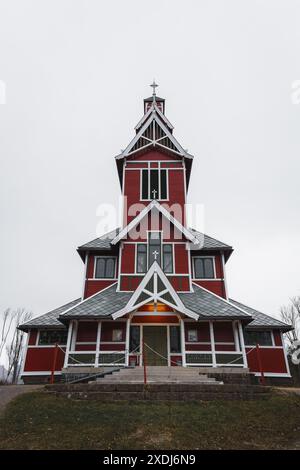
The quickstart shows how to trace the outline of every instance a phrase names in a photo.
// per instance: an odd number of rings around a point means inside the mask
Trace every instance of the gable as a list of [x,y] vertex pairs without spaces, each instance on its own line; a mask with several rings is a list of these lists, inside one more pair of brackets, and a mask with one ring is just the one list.
[[184,305],[179,296],[174,289],[159,265],[156,261],[154,261],[147,273],[133,294],[125,307],[111,315],[114,320],[127,314],[147,304],[152,303],[156,305],[160,303],[164,304],[196,320],[198,319],[199,315],[194,312],[189,311]]
[[186,228],[168,212],[168,210],[156,200],[154,200],[144,208],[127,226],[122,229],[119,233],[111,242],[112,246],[116,244],[122,239],[127,236],[127,234],[139,224],[150,211],[155,210],[159,211],[162,215],[168,219],[176,228],[178,230],[190,241],[195,244],[199,244],[199,240]]

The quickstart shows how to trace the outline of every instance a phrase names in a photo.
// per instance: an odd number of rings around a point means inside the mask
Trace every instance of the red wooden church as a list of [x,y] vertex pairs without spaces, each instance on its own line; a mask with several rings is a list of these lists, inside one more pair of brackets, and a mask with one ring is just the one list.
[[[176,367],[247,368],[256,376],[261,375],[261,366],[266,377],[290,377],[289,369],[282,334],[291,328],[282,322],[230,298],[226,283],[226,264],[234,250],[231,246],[186,226],[186,202],[192,168],[193,158],[174,137],[172,125],[165,115],[165,100],[156,96],[154,83],[152,96],[144,100],[144,115],[135,128],[135,136],[123,152],[115,158],[124,204],[123,226],[81,246],[77,250],[84,264],[84,288],[81,296],[20,326],[29,335],[22,373],[24,383],[49,381],[54,361],[54,353],[58,351],[55,363],[55,379],[59,380],[68,368],[80,366],[87,369],[114,366],[143,366],[144,359],[150,365],[172,366]],[[259,344],[260,356],[254,347]]]

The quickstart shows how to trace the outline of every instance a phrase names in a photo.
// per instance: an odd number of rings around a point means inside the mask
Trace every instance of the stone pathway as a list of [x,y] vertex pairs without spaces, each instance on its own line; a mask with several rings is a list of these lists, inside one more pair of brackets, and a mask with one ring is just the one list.
[[42,385],[6,385],[4,386],[0,386],[0,412],[2,412],[7,404],[13,399],[19,395],[24,393],[33,391],[39,389],[40,389],[44,386]]

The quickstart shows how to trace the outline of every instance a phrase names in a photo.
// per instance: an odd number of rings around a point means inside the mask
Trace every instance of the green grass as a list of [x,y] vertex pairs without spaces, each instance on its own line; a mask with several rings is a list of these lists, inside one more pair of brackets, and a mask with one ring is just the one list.
[[272,395],[270,399],[262,401],[174,402],[170,403],[148,402],[135,403],[131,402],[117,402],[103,403],[96,401],[78,401],[60,398],[40,392],[23,394],[11,402],[1,417],[0,425],[0,449],[182,449],[274,449],[293,448],[295,442],[300,441],[300,397],[289,395]]

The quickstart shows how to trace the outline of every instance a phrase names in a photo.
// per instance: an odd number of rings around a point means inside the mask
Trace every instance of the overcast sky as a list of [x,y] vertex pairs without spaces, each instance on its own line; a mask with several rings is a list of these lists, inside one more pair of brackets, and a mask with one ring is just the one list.
[[166,99],[166,114],[175,127],[174,134],[182,145],[195,155],[188,202],[205,204],[205,232],[231,245],[235,250],[227,265],[230,297],[275,316],[291,296],[300,294],[300,240],[299,193],[300,145],[299,136],[300,106],[291,102],[292,84],[300,78],[300,1],[208,0],[118,0],[112,1],[88,0],[0,0],[0,79],[6,86],[6,104],[0,104],[1,212],[0,308],[22,306],[41,314],[81,295],[83,264],[76,251],[76,246],[95,238],[98,219],[95,211],[101,202],[117,204],[120,190],[114,158],[134,135],[133,129],[142,115],[142,100],[151,93],[149,86],[154,76],[159,85],[158,94]]

